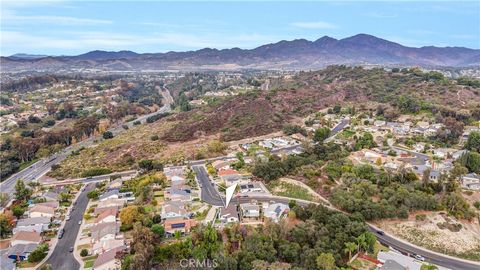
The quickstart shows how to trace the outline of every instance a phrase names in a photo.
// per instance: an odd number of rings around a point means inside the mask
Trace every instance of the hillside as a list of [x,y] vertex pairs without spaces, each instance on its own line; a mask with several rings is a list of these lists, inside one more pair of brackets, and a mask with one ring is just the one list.
[[[186,112],[181,112],[153,123],[135,128],[106,142],[102,142],[95,148],[86,149],[77,156],[68,158],[57,175],[77,175],[81,172],[78,163],[83,167],[106,166],[121,169],[133,168],[137,161],[144,158],[156,158],[167,161],[181,160],[194,158],[210,140],[219,139],[228,142],[272,133],[281,130],[284,125],[300,117],[337,104],[360,107],[381,104],[391,113],[390,117],[395,117],[400,112],[410,113],[423,112],[461,118],[476,110],[475,118],[480,114],[478,110],[480,102],[480,88],[460,85],[455,81],[442,78],[436,73],[422,73],[417,70],[391,73],[380,69],[368,69],[334,66],[321,71],[311,72],[302,72],[295,76],[272,79],[272,91],[252,91],[241,95],[224,98],[222,102],[211,104]],[[158,135],[161,139],[157,141],[148,140],[152,135]]]
[[207,48],[195,51],[139,54],[129,51],[110,52],[104,51],[94,51],[76,56],[67,56],[35,58],[15,57],[1,57],[3,72],[9,72],[32,70],[55,71],[61,69],[72,69],[95,68],[106,70],[208,70],[273,69],[282,69],[293,70],[316,69],[336,64],[358,65],[407,66],[442,67],[471,67],[480,65],[480,50],[471,49],[460,47],[438,47],[430,46],[418,48],[404,46],[400,44],[366,34],[360,34],[339,40],[326,36],[314,41],[299,39],[263,45],[253,49],[243,49],[235,48],[222,50]]

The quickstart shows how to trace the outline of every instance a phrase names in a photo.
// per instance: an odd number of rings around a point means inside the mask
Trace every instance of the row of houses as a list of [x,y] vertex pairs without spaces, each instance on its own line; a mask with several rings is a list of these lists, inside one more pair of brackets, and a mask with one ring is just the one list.
[[281,203],[273,203],[269,204],[267,203],[259,204],[255,202],[250,202],[237,205],[231,204],[227,207],[222,207],[218,214],[218,220],[223,224],[239,222],[241,221],[244,222],[260,221],[262,217],[267,218],[275,222],[278,222],[287,215],[289,210],[289,206],[285,204]]
[[0,269],[6,269],[7,270],[16,269],[16,262],[20,261],[27,260],[29,256],[37,247],[49,239],[44,235],[48,232],[57,230],[54,226],[61,224],[58,197],[60,192],[69,192],[63,189],[55,189],[45,192],[36,198],[36,200],[45,202],[34,203],[32,200],[28,202],[28,208],[21,218],[14,220],[15,226],[12,230],[13,236],[9,239],[9,243],[6,249],[0,250]]
[[168,167],[164,168],[164,174],[171,183],[170,187],[165,189],[164,194],[165,201],[162,206],[161,213],[162,223],[165,229],[166,236],[168,237],[173,235],[178,232],[183,235],[188,234],[197,223],[195,219],[193,219],[193,213],[189,210],[194,198],[193,191],[187,184],[186,175],[184,166],[179,166],[177,167]]
[[98,255],[93,264],[93,269],[98,270],[118,269],[120,265],[120,261],[116,258],[116,254],[127,250],[128,246],[123,235],[120,231],[119,213],[122,208],[129,203],[135,200],[134,195],[130,192],[120,192],[123,183],[123,179],[116,179],[111,182],[106,190],[99,196],[98,201],[95,202],[96,206],[93,210],[94,218],[93,222],[83,226],[90,232],[88,237],[78,242],[89,247],[89,255]]
[[[386,169],[395,170],[402,168],[410,169],[421,179],[426,171],[430,172],[428,176],[430,181],[435,182],[440,178],[442,174],[448,174],[454,166],[454,161],[459,158],[466,151],[462,150],[451,150],[450,152],[446,152],[445,156],[449,158],[438,161],[425,154],[404,150],[394,148],[395,156],[389,155],[388,151],[383,151],[377,148],[372,149],[364,149],[352,153],[348,158],[355,164],[361,163],[364,164],[369,164],[375,166],[381,166]],[[480,190],[480,176],[474,173],[472,173],[462,176],[461,184],[463,188],[474,190]]]

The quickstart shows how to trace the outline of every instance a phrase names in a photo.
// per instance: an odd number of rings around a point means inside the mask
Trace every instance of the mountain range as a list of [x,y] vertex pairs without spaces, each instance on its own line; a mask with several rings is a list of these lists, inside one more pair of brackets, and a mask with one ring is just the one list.
[[17,54],[9,57],[1,57],[1,65],[4,72],[26,71],[33,70],[42,71],[95,69],[106,70],[134,71],[149,70],[225,70],[248,69],[273,69],[286,70],[317,69],[336,64],[355,65],[446,67],[467,67],[480,66],[480,50],[461,47],[442,47],[428,46],[419,48],[406,46],[370,35],[364,34],[359,34],[354,36],[342,39],[337,39],[325,36],[313,41],[299,39],[268,44],[252,49],[231,48],[222,50],[206,48],[195,51],[159,53],[145,53],[141,54],[130,51],[111,52],[107,51],[93,51],[75,56],[48,56]]

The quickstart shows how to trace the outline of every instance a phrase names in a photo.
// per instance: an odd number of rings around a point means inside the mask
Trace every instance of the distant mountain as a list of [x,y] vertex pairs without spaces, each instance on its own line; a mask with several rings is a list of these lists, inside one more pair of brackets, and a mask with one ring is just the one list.
[[480,50],[461,47],[438,47],[430,46],[418,48],[409,47],[370,35],[364,34],[360,34],[339,40],[325,35],[314,42],[303,39],[288,41],[283,40],[276,43],[263,45],[253,49],[247,50],[236,48],[222,50],[207,48],[195,51],[139,54],[131,51],[108,52],[104,51],[94,51],[76,56],[38,57],[1,57],[3,71],[15,71],[42,70],[52,71],[59,70],[74,70],[91,69],[114,70],[199,70],[210,69],[214,70],[237,69],[285,69],[289,70],[318,69],[332,64],[398,66],[449,67],[463,67],[480,66]]
[[9,56],[10,58],[25,59],[31,59],[44,58],[49,56],[47,55],[42,55],[30,54],[19,53]]

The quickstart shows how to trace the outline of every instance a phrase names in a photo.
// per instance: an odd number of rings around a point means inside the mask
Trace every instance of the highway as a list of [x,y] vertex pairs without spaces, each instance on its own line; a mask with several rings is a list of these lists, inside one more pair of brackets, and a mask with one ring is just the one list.
[[[48,172],[52,166],[58,164],[67,158],[72,152],[84,147],[88,147],[94,144],[98,140],[102,140],[102,135],[96,135],[88,138],[74,145],[69,146],[47,158],[42,159],[21,171],[11,176],[0,184],[0,191],[9,194],[13,194],[16,181],[22,179],[27,184],[32,181],[36,180]],[[122,123],[108,130],[109,131],[116,135],[125,130],[122,125],[126,125],[130,128],[134,126],[133,122],[139,121],[144,124],[148,117],[161,113],[166,113],[171,111],[170,103],[171,97],[169,91],[165,89],[165,91],[159,90],[164,98],[168,102],[155,112],[141,116],[136,119],[126,123]]]
[[69,221],[66,221],[64,228],[65,231],[63,236],[57,243],[53,252],[49,258],[47,259],[46,264],[50,264],[52,267],[52,269],[80,269],[80,265],[78,261],[74,258],[73,253],[69,251],[71,247],[75,247],[75,243],[80,227],[81,226],[77,223],[83,219],[83,215],[87,207],[89,200],[87,196],[88,191],[92,190],[95,186],[94,184],[89,184],[81,193],[76,201],[75,210],[71,212]]

